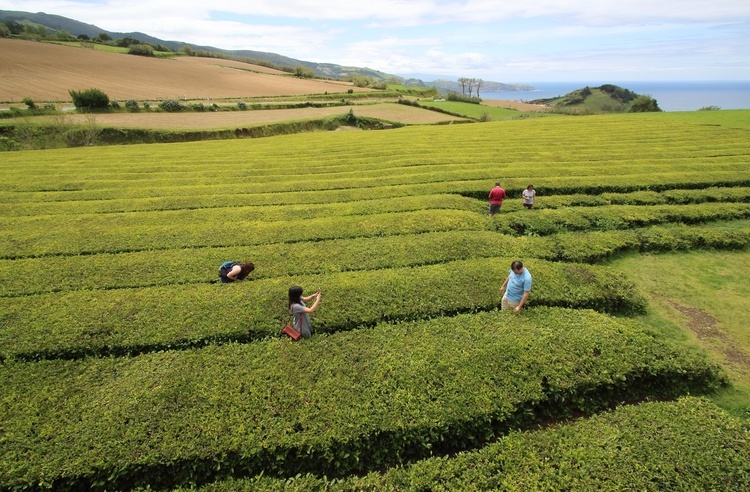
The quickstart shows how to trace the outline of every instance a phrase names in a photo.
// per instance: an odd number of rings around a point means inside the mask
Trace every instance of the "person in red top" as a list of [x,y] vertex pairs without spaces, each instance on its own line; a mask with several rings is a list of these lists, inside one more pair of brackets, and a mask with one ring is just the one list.
[[489,208],[489,216],[491,217],[500,211],[501,206],[503,201],[507,196],[503,188],[501,188],[500,183],[496,182],[494,188],[490,192],[488,197],[490,201]]

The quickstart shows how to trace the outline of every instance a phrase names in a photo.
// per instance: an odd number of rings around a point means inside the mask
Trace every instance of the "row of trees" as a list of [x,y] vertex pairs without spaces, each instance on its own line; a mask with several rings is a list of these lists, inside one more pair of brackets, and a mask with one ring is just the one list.
[[484,83],[483,79],[471,78],[462,77],[458,79],[459,84],[461,84],[462,90],[462,94],[466,95],[468,91],[468,95],[470,98],[474,92],[479,99],[479,92]]
[[77,39],[71,34],[64,30],[55,31],[41,25],[29,24],[25,24],[14,21],[7,21],[0,23],[0,37],[10,37],[15,36],[30,39],[40,39],[71,40]]
[[152,56],[154,51],[169,52],[173,50],[161,44],[153,45],[144,42],[129,36],[122,38],[114,39],[109,35],[105,33],[101,33],[97,36],[93,38],[85,34],[75,36],[64,30],[53,30],[41,25],[35,24],[21,23],[14,21],[8,21],[0,23],[0,37],[18,37],[26,39],[41,40],[72,41],[78,41],[84,43],[95,43],[126,48],[130,48],[129,53],[134,54]]

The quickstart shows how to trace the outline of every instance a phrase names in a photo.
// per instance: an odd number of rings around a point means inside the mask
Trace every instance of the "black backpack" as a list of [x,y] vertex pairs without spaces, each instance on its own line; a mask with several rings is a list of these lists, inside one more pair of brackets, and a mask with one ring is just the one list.
[[231,280],[227,278],[227,274],[231,271],[234,266],[238,264],[237,262],[233,261],[228,261],[221,264],[219,271],[219,278],[221,282],[226,283],[231,282]]

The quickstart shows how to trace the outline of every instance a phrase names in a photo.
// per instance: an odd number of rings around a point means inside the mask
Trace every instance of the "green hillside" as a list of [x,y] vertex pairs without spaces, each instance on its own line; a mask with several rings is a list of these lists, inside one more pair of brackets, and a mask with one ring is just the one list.
[[629,90],[612,84],[606,84],[595,88],[586,87],[573,91],[563,96],[553,98],[539,99],[530,102],[537,104],[543,104],[570,112],[575,111],[593,113],[612,113],[660,111],[657,102],[648,96],[640,95]]

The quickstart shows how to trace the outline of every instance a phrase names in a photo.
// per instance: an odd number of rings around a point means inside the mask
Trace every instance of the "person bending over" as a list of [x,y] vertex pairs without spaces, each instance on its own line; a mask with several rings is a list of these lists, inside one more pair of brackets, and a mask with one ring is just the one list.
[[231,261],[226,261],[220,267],[219,274],[219,278],[222,283],[228,283],[238,281],[245,280],[247,277],[255,268],[253,262],[245,262],[243,263]]

